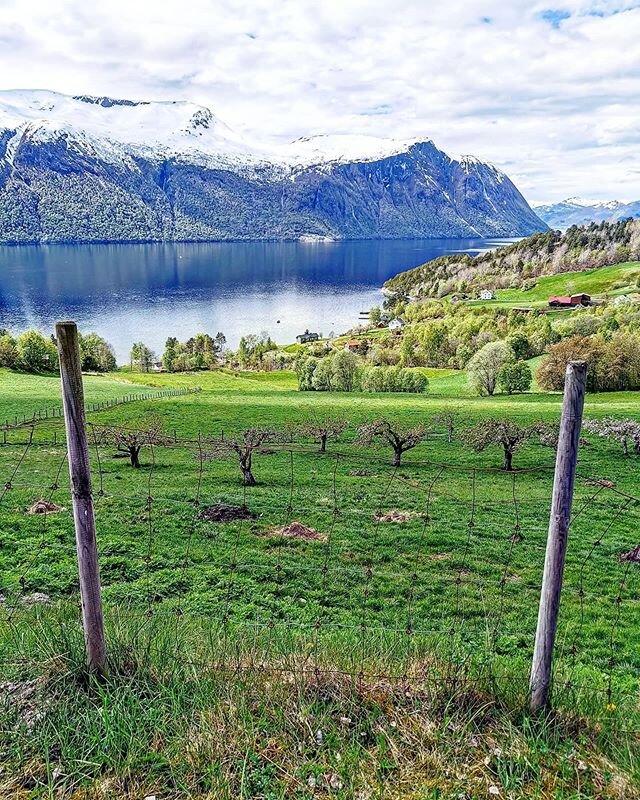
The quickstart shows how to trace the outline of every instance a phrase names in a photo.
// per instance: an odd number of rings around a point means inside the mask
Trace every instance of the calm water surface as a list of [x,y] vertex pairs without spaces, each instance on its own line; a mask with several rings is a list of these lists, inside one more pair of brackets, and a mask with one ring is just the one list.
[[279,343],[290,342],[306,328],[323,333],[341,332],[358,323],[359,313],[384,300],[380,288],[387,278],[443,254],[465,251],[475,253],[507,242],[503,240],[397,240],[306,243],[293,242],[94,245],[0,247],[0,326],[17,333],[31,326],[51,333],[56,319],[76,319],[82,331],[96,330],[114,345],[119,362],[126,362],[132,341],[142,340],[160,354],[169,334],[185,340],[197,332],[224,332],[233,348],[242,334],[267,332]]

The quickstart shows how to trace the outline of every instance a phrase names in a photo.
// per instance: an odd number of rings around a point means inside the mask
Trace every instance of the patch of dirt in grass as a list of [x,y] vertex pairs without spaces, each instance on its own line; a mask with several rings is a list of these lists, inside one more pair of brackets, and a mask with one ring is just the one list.
[[386,512],[376,514],[375,518],[378,522],[387,523],[392,523],[401,524],[409,521],[413,519],[418,519],[423,518],[423,515],[417,512],[409,511],[404,511],[396,509],[393,509]]
[[46,711],[46,703],[39,697],[42,679],[34,679],[11,682],[0,682],[0,695],[7,700],[7,709],[9,705],[16,713],[16,726],[22,724],[28,733],[43,719]]
[[293,521],[289,525],[282,527],[273,529],[273,533],[288,538],[299,539],[307,541],[319,541],[324,542],[328,539],[326,535],[297,521]]
[[57,505],[51,501],[41,498],[34,503],[27,511],[26,513],[32,515],[42,514],[59,513],[65,511],[65,508]]
[[627,552],[623,553],[619,557],[620,561],[629,561],[637,563],[640,563],[640,543],[636,547]]
[[451,558],[451,553],[434,553],[429,555],[429,560],[434,561],[445,561]]
[[240,506],[224,504],[215,504],[217,505],[208,506],[202,509],[197,517],[201,520],[216,523],[242,520],[254,520],[258,516],[245,506]]
[[40,592],[35,592],[22,598],[21,602],[28,608],[31,608],[36,605],[49,605],[51,602],[50,597],[46,593]]

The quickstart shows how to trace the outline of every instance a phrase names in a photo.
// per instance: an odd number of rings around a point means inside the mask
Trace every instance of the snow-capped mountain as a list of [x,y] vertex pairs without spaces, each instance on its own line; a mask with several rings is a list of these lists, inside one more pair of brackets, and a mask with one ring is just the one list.
[[0,241],[9,242],[331,238],[462,237],[522,236],[546,228],[505,174],[495,167],[469,156],[456,160],[437,149],[431,140],[396,141],[366,136],[336,135],[306,137],[281,146],[246,140],[204,107],[188,102],[141,102],[83,95],[71,97],[47,91],[0,91]]
[[612,222],[632,217],[640,217],[640,201],[625,203],[616,200],[608,201],[600,201],[577,197],[572,197],[558,203],[543,205],[536,205],[534,209],[538,216],[548,224],[551,228],[564,230],[573,225],[579,225],[603,221]]

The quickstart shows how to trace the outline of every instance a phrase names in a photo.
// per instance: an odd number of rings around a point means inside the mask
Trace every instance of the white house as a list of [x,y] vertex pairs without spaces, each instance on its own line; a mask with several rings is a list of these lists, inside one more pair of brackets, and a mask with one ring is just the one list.
[[395,318],[389,321],[388,328],[391,331],[401,331],[404,327],[404,322],[397,318]]
[[479,299],[482,300],[492,300],[496,297],[493,291],[489,289],[482,289],[479,294]]

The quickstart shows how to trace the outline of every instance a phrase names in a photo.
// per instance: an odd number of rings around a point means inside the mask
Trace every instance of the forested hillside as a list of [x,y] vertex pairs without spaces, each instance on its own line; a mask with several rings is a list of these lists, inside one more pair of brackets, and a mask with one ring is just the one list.
[[572,226],[566,232],[550,231],[535,234],[509,246],[474,257],[466,254],[443,256],[396,276],[385,283],[385,290],[390,294],[413,298],[442,297],[455,293],[477,293],[479,289],[524,288],[534,285],[534,278],[566,272],[587,270],[640,258],[640,220],[629,219],[611,223],[593,223],[587,226]]

